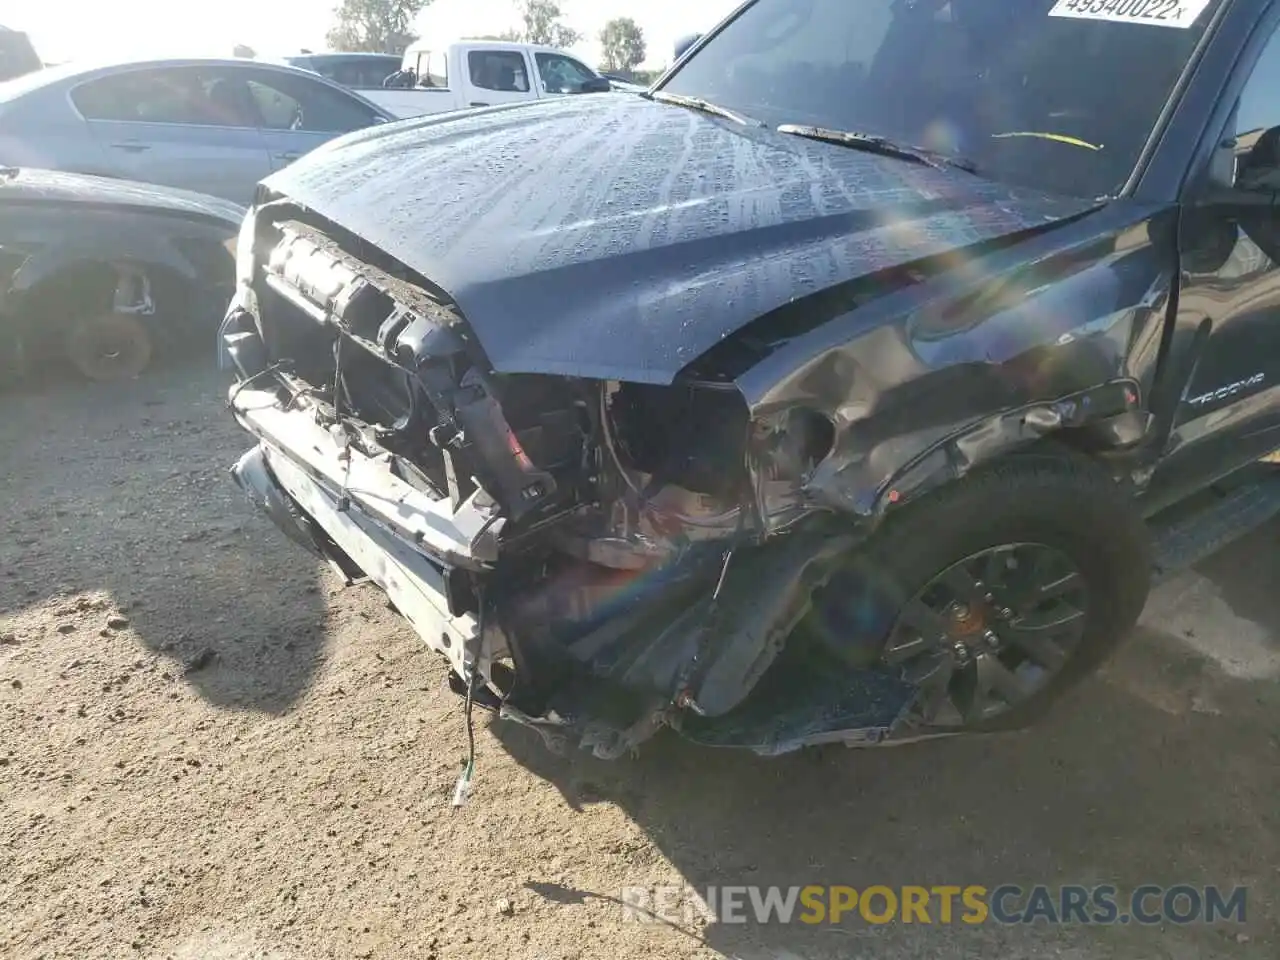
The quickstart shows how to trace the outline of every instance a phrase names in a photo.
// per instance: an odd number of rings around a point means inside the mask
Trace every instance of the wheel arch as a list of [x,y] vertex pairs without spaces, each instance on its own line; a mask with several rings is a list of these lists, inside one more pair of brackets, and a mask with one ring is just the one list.
[[119,312],[130,313],[142,322],[155,348],[164,351],[170,342],[170,324],[165,321],[166,305],[183,303],[186,292],[196,289],[199,281],[191,269],[185,269],[172,257],[163,262],[140,260],[129,256],[107,257],[82,251],[77,256],[68,251],[64,255],[45,259],[33,269],[26,264],[13,284],[11,298],[16,334],[17,375],[21,375],[33,365],[65,360],[66,341],[78,321],[95,314],[113,312],[120,299],[133,301],[129,308]]
[[[129,230],[118,236],[91,234],[66,243],[54,243],[30,255],[10,280],[11,295],[24,299],[37,289],[64,275],[70,270],[84,270],[88,265],[126,263],[145,270],[172,275],[192,284],[199,280],[199,269],[177,244],[140,236],[137,231]],[[167,234],[164,239],[173,240]]]
[[[1008,701],[1008,711],[989,724],[983,719],[973,730],[1018,728],[1039,717],[1047,707],[1106,658],[1137,621],[1150,588],[1151,534],[1128,494],[1098,459],[1051,435],[975,465],[968,483],[947,483],[932,493],[888,512],[881,527],[865,542],[853,579],[835,580],[833,599],[816,598],[817,609],[855,609],[860,621],[868,608],[896,607],[900,624],[907,610],[918,639],[927,637],[945,611],[926,595],[932,585],[946,582],[946,593],[965,610],[972,601],[980,613],[974,631],[946,629],[922,648],[960,643],[960,666],[969,655],[997,657],[1016,648],[1046,668],[1051,666],[1004,632],[1038,607],[1038,599],[1011,620],[1019,587],[992,569],[968,570],[972,592],[943,575],[980,556],[1030,548],[1050,548],[1069,559],[1091,593],[1100,590],[1106,601],[1079,606],[1070,619],[1080,623],[1072,651],[1059,650],[1065,657],[1023,702]],[[878,637],[859,638],[839,629],[816,632],[828,648],[854,666],[883,651]],[[926,715],[922,720],[926,733],[935,722]],[[933,611],[922,618],[922,602]]]
[[[861,498],[862,511],[877,524],[889,511],[912,502],[947,483],[961,479],[977,467],[1011,457],[1039,453],[1094,461],[1118,482],[1133,483],[1141,473],[1140,467],[1150,421],[1135,381],[1122,378],[1059,400],[1034,404],[983,418],[948,436],[936,440],[890,470],[884,480]],[[841,471],[832,471],[827,479],[816,475],[810,486],[825,487],[828,494],[843,495],[839,481]]]
[[[140,281],[148,296],[158,297],[162,302],[175,298],[196,284],[198,277],[193,268],[177,258],[167,258],[162,261],[144,259],[126,254],[107,257],[98,252],[69,252],[33,266],[25,265],[15,278],[12,290],[20,311],[31,316],[47,332],[54,333],[86,309],[111,309],[114,295],[127,281]],[[137,311],[149,320],[157,312],[152,309]]]

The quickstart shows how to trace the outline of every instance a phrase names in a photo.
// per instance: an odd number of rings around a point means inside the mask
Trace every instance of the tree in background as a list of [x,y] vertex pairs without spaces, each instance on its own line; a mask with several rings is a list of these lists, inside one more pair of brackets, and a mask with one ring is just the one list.
[[372,52],[400,54],[417,38],[409,29],[413,21],[430,0],[342,0],[334,12],[336,22],[326,37],[331,48],[338,51]]
[[563,15],[557,0],[513,0],[523,22],[523,29],[519,31],[519,38],[525,42],[561,48],[567,48],[576,44],[583,37],[579,32],[561,22]]
[[606,71],[614,73],[626,73],[645,60],[646,46],[642,30],[633,18],[621,17],[607,22],[601,32],[599,37],[603,52],[603,61]]

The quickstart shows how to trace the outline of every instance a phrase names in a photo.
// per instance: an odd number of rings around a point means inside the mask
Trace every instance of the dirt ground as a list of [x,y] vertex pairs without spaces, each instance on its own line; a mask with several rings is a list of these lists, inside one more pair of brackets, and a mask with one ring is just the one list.
[[[224,410],[219,376],[175,369],[121,387],[67,386],[0,396],[0,958],[344,959],[349,958],[835,958],[1029,957],[1102,958],[1278,957],[1280,590],[1277,528],[1266,528],[1153,596],[1143,629],[1108,668],[1034,732],[862,753],[838,748],[772,760],[695,748],[667,736],[649,744],[637,759],[608,763],[553,758],[526,732],[478,714],[478,773],[470,804],[454,813],[448,799],[466,749],[460,702],[446,690],[444,670],[369,587],[346,590],[272,529],[232,487],[226,468],[248,444]],[[623,923],[620,888],[637,884],[970,884],[1248,884],[1247,924],[1150,928],[846,923],[840,926]]]

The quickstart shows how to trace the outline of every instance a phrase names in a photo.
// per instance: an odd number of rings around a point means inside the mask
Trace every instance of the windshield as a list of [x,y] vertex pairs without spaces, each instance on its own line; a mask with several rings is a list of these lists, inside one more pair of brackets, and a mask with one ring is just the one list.
[[756,0],[663,83],[664,91],[702,99],[772,125],[797,124],[868,134],[972,161],[981,175],[1021,185],[1092,198],[1116,192],[1128,178],[1157,119],[1220,0]]

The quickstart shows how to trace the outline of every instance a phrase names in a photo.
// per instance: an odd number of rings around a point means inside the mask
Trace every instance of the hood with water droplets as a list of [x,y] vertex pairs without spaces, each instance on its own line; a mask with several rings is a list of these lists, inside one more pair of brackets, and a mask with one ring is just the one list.
[[754,128],[631,95],[595,94],[492,110],[405,121],[345,138],[275,174],[266,185],[375,245],[440,287],[455,300],[497,370],[669,383],[686,365],[761,315],[834,285],[1077,215],[1092,206],[1087,201],[1044,195],[975,177]]

